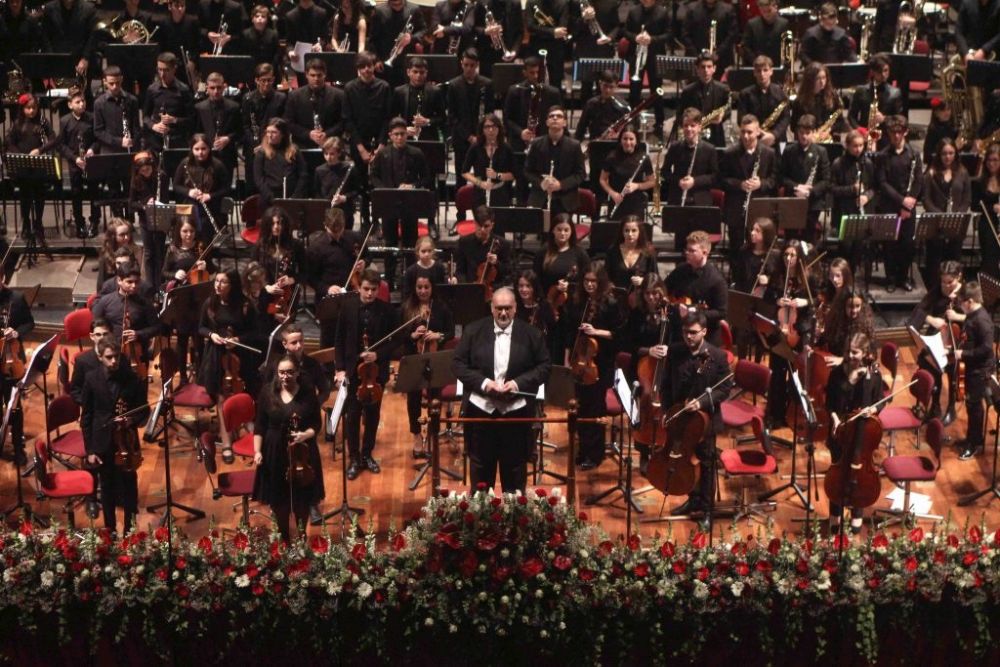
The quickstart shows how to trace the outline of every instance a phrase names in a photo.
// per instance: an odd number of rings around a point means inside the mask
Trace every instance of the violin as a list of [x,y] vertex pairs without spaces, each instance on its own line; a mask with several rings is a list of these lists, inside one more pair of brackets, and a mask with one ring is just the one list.
[[439,341],[435,339],[429,341],[426,337],[427,334],[431,333],[429,328],[433,305],[433,301],[427,306],[422,308],[422,313],[424,310],[424,325],[427,329],[425,335],[418,341],[416,346],[418,354],[437,352],[439,348]]
[[[665,358],[657,358],[647,355],[640,358],[637,364],[637,377],[641,390],[639,405],[640,415],[640,426],[635,436],[638,442],[651,444],[655,447],[664,447],[666,439],[666,431],[660,427],[662,410],[661,395],[662,378],[665,368]],[[658,316],[660,329],[657,345],[662,345],[666,343],[669,327],[669,322],[664,304],[661,312]]]
[[[383,393],[383,386],[378,382],[379,368],[377,361],[371,361],[358,363],[357,372],[359,382],[356,395],[359,402],[363,404],[373,404],[381,401]],[[363,333],[363,352],[370,352],[368,333]]]
[[[23,346],[19,338],[8,339],[0,334],[0,374],[8,378],[19,379],[24,376],[25,368]],[[10,326],[10,314],[11,306],[9,302],[0,315],[0,333]]]
[[278,263],[276,272],[278,277],[276,282],[282,287],[282,293],[271,301],[267,307],[267,312],[277,318],[286,318],[290,313],[293,291],[286,283],[287,274],[291,264],[291,257],[290,253],[286,252],[282,256]]
[[840,454],[827,471],[824,480],[824,487],[831,503],[844,507],[864,508],[875,504],[880,497],[881,485],[878,470],[874,464],[873,455],[879,446],[883,431],[880,419],[875,415],[867,416],[863,414],[864,410],[857,410],[844,422],[840,424],[834,435],[836,442],[840,448]]
[[[797,320],[797,308],[789,305],[779,307],[777,315],[778,322],[780,329],[785,336],[790,347],[794,348],[798,347],[800,340],[800,336],[795,327]],[[785,280],[783,294],[783,299],[789,299],[791,275],[786,262]]]
[[[484,285],[485,289],[485,297],[488,302],[492,299],[493,288],[493,284],[497,277],[498,273],[497,264],[484,261],[478,265],[476,272],[476,283]],[[498,240],[495,236],[490,244],[487,255],[494,253],[496,244]]]
[[[126,422],[115,422],[112,436],[115,447],[114,461],[116,465],[126,472],[134,472],[138,470],[143,461],[139,439],[135,428]],[[120,417],[128,413],[128,406],[123,398],[119,398],[115,405],[115,411],[116,417]]]
[[[546,298],[552,309],[554,317],[558,320],[560,310],[566,303],[568,299],[568,290],[564,291],[559,289],[558,283],[549,288]],[[576,275],[578,270],[575,264],[563,279],[570,282]]]
[[[130,366],[139,378],[145,381],[148,377],[148,365],[143,359],[143,353],[141,344],[137,337],[131,341],[122,344],[121,355],[128,361]],[[131,318],[128,306],[128,296],[126,295],[124,299],[124,306],[122,322],[122,331],[132,330]]]
[[[241,376],[241,362],[238,353],[224,345],[220,358],[220,364],[222,371],[222,380],[221,391],[224,396],[230,396],[236,394],[246,392],[245,384]],[[232,338],[234,334],[231,327],[227,329],[227,338]]]
[[288,421],[286,431],[286,440],[288,444],[288,452],[289,466],[287,472],[287,480],[294,486],[302,487],[312,484],[315,479],[315,471],[310,462],[308,441],[294,442],[292,434],[300,431],[300,418],[298,414],[293,412]]
[[[595,384],[599,378],[599,370],[595,361],[600,347],[595,337],[585,335],[579,330],[576,339],[570,358],[570,367],[573,378],[576,382],[587,386]],[[588,322],[593,318],[596,306],[591,296],[588,300],[580,326]]]
[[647,470],[647,478],[652,485],[666,495],[689,495],[698,482],[700,474],[700,466],[695,453],[696,447],[704,438],[710,423],[710,416],[703,410],[688,411],[684,402],[673,405],[664,413],[659,428],[664,432],[663,445],[654,442]]

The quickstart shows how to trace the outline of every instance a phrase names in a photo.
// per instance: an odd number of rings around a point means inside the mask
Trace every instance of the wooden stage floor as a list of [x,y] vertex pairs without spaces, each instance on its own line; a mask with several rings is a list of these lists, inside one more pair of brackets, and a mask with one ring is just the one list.
[[[414,492],[407,489],[415,474],[404,397],[387,391],[375,453],[383,468],[380,476],[367,473],[348,485],[349,504],[366,510],[359,524],[383,537],[391,526],[399,528],[418,511],[430,494],[430,474]],[[936,482],[915,484],[912,490],[932,496],[934,513],[948,516],[959,525],[985,517],[987,526],[1000,527],[1000,502],[990,503],[988,495],[969,507],[958,507],[958,498],[988,485],[993,461],[993,434],[988,435],[987,453],[971,461],[958,461],[958,451],[949,443],[944,446],[943,463]],[[171,461],[174,501],[202,509],[209,518],[191,522],[182,511],[175,512],[178,527],[192,537],[203,535],[212,527],[233,528],[240,519],[232,498],[214,499],[204,466],[197,460],[188,434],[171,439]],[[618,464],[608,457],[596,471],[578,473],[579,506],[612,537],[624,533],[626,516],[621,496],[617,494],[612,505],[586,506],[583,499],[616,485]],[[165,500],[164,451],[157,444],[144,444],[145,461],[139,473],[140,523],[144,528],[159,517],[144,510],[146,506]],[[678,521],[671,528],[665,523],[637,523],[640,516],[658,515],[664,496],[655,490],[636,497],[645,514],[633,514],[635,529],[645,537],[672,531],[680,536],[695,528],[691,521]],[[778,495],[777,510],[771,513],[775,533],[800,533],[805,512],[792,491]],[[321,509],[329,512],[341,503],[341,462],[332,458],[333,446],[321,439],[326,497]],[[721,481],[723,503],[738,498],[744,487],[749,498],[785,482],[777,476],[763,479],[747,478]],[[44,428],[42,395],[32,390],[26,409],[26,429],[29,451]],[[563,448],[547,455],[550,468],[560,473],[566,470],[566,432],[564,426],[551,424],[545,439]],[[61,502],[36,501],[34,476],[22,480],[25,497],[38,514],[51,515],[65,523]],[[9,460],[0,461],[0,506],[7,507],[15,502],[14,467]],[[461,471],[463,458],[442,438],[442,465]],[[901,349],[901,377],[908,377],[915,366],[912,347]],[[945,431],[956,440],[965,434],[964,408],[959,409],[959,420]],[[896,438],[897,453],[913,453],[914,439],[908,434]],[[791,451],[777,446],[780,473],[788,473],[791,462]],[[830,464],[826,446],[817,446],[817,468],[821,472]],[[894,487],[883,478],[881,499],[875,507],[889,507],[885,497]],[[722,517],[716,521],[716,532],[732,529],[732,519]],[[219,462],[219,471],[246,469],[248,463],[239,460],[230,467]],[[824,491],[820,490],[819,515],[825,516],[828,508]],[[730,435],[722,435],[718,442],[720,449],[734,446]],[[77,526],[90,524],[82,509],[76,511]],[[443,478],[444,488],[463,489],[462,483]],[[664,514],[685,499],[668,497]],[[329,522],[330,533],[339,536],[340,519]],[[268,524],[267,516],[252,516],[253,525]],[[760,530],[757,525],[750,529],[745,519],[739,525],[740,532]],[[906,405],[913,401],[904,393],[893,404]],[[546,476],[539,485],[552,489],[555,480]],[[49,376],[49,389],[56,387],[54,363]],[[646,483],[636,472],[634,486],[639,489]],[[990,431],[995,427],[995,413],[990,411]],[[799,455],[799,468],[805,471],[805,458]],[[864,539],[868,532],[868,524],[858,539]],[[150,396],[154,399],[159,390],[153,389]]]

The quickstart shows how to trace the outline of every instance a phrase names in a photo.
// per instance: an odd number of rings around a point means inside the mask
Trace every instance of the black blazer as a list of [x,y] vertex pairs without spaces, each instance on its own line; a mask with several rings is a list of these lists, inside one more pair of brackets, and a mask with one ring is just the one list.
[[73,363],[73,371],[70,384],[70,394],[74,401],[79,405],[83,404],[84,385],[89,373],[97,369],[101,368],[101,363],[96,354],[95,349],[90,349],[77,356]]
[[[528,123],[531,100],[534,94],[532,89],[527,82],[522,82],[508,88],[504,104],[503,115],[508,141],[515,151],[522,151],[527,147],[521,137],[522,131],[528,127]],[[546,130],[546,116],[550,107],[562,104],[562,97],[558,89],[548,85],[542,85],[539,93],[539,101],[537,106],[538,134],[544,134]]]
[[303,148],[312,148],[317,147],[308,134],[315,128],[314,114],[319,116],[320,127],[328,137],[342,135],[344,127],[345,92],[327,85],[316,92],[307,87],[302,87],[288,94],[283,115],[289,126],[289,130],[297,145]]
[[427,165],[423,152],[417,147],[407,144],[403,148],[405,155],[405,174],[402,181],[396,182],[393,173],[392,156],[393,148],[389,145],[384,146],[375,158],[371,173],[372,186],[376,188],[396,188],[402,183],[411,184],[418,188],[427,188],[429,180]]
[[[698,397],[701,409],[712,415],[713,433],[721,433],[724,428],[720,406],[722,402],[727,399],[734,384],[732,377],[722,383],[721,381],[730,371],[725,351],[706,342],[704,348],[708,353],[708,360],[700,373],[693,371],[701,362],[692,356],[685,343],[677,343],[669,346],[667,359],[668,371],[664,376],[661,392],[671,405]],[[712,390],[710,399],[707,389],[720,382],[719,386]]]
[[[547,380],[552,366],[544,337],[538,329],[520,320],[515,320],[512,324],[510,351],[506,379],[516,382],[519,391],[534,394]],[[464,384],[466,400],[473,393],[478,393],[485,379],[494,379],[494,319],[490,316],[476,321],[467,327],[455,351],[452,368],[456,376]]]
[[240,105],[236,101],[224,98],[218,105],[207,99],[195,104],[195,132],[204,133],[208,139],[210,147],[217,137],[229,137],[230,142],[224,149],[215,155],[231,170],[235,168],[237,159],[236,152],[237,148],[243,139],[243,131]]
[[[349,296],[344,298],[340,315],[337,321],[335,352],[336,369],[347,371],[347,378],[355,378],[360,354],[363,350],[363,333],[360,326],[361,314],[361,303],[359,298]],[[369,346],[379,342],[398,326],[398,313],[394,307],[377,298],[369,307],[370,311],[367,329]],[[375,349],[379,371],[379,382],[385,384],[389,376],[389,363],[392,350],[403,342],[404,332],[400,332],[392,338],[384,342]]]
[[[114,451],[113,430],[108,423],[115,418],[115,404],[119,398],[124,398],[129,410],[138,408],[146,403],[146,386],[126,364],[122,364],[114,374],[107,375],[102,365],[88,373],[83,384],[82,399],[81,426],[87,454],[98,454],[103,460]],[[146,407],[129,416],[130,427],[136,428],[148,418],[150,408]]]
[[547,195],[540,187],[542,179],[550,172],[550,165],[554,160],[554,175],[561,183],[562,189],[552,194],[559,200],[566,211],[575,211],[579,206],[579,188],[586,178],[585,161],[580,142],[565,133],[557,145],[553,146],[547,132],[533,141],[525,163],[524,174],[531,186],[528,199],[528,206],[541,208],[546,205]]
[[[725,194],[723,216],[729,225],[740,224],[744,217],[743,205],[746,200],[746,194],[741,187],[742,181],[750,177],[757,156],[750,160],[749,169],[742,160],[745,151],[741,143],[726,149],[719,160],[718,171],[719,182]],[[758,142],[757,153],[759,157],[758,176],[761,181],[761,188],[753,193],[753,198],[770,196],[776,186],[778,161],[775,152],[770,148]]]

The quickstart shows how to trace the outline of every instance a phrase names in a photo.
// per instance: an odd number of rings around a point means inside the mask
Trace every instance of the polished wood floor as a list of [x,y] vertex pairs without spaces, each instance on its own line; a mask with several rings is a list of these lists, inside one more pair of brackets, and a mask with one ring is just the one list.
[[[430,494],[430,475],[413,491],[407,489],[415,474],[403,396],[389,392],[386,396],[375,454],[383,469],[380,475],[365,474],[347,486],[349,503],[366,511],[359,524],[384,536],[391,527],[399,528],[417,512]],[[1000,526],[1000,501],[990,503],[988,495],[969,507],[958,507],[958,498],[989,485],[994,453],[990,446],[986,454],[970,461],[959,461],[955,447],[945,444],[942,467],[935,482],[915,484],[912,490],[932,496],[934,513],[948,516],[958,525],[985,517],[987,526]],[[181,510],[174,513],[180,528],[193,537],[205,534],[211,527],[228,528],[236,526],[240,517],[235,498],[214,499],[205,466],[196,459],[191,436],[182,433],[171,437],[171,481],[175,501],[204,510],[208,519],[190,520]],[[610,503],[587,507],[584,500],[616,485],[619,467],[615,459],[609,458],[595,471],[577,474],[580,507],[611,536],[625,533],[626,514],[620,494],[615,494]],[[144,508],[165,499],[165,451],[155,444],[145,444],[145,461],[139,473],[140,504]],[[666,523],[639,522],[639,518],[656,517],[665,497],[655,489],[635,497],[643,513],[632,513],[634,529],[645,537],[671,530],[685,534],[695,526],[691,521],[678,521],[669,529]],[[778,494],[776,511],[769,513],[775,533],[800,533],[805,512],[793,491]],[[321,509],[331,511],[342,502],[341,457],[334,454],[332,445],[322,441],[326,498]],[[722,502],[738,500],[744,488],[749,498],[786,482],[777,477],[721,480]],[[32,391],[27,401],[26,426],[30,447],[44,431],[42,392]],[[566,431],[563,425],[550,424],[545,438],[560,448],[547,454],[547,465],[556,472],[566,471]],[[65,520],[62,501],[37,500],[33,476],[22,480],[23,495],[37,513]],[[0,504],[7,507],[15,501],[14,465],[6,460],[0,463]],[[460,440],[453,446],[442,439],[442,465],[462,472]],[[901,377],[908,377],[914,367],[913,348],[901,349]],[[914,453],[915,441],[909,433],[896,438],[897,453]],[[965,434],[964,408],[959,411],[960,419],[945,431],[956,440]],[[778,447],[779,471],[787,475],[791,466],[791,451]],[[817,449],[817,469],[822,472],[829,464],[829,452],[821,444]],[[820,488],[816,510],[821,517],[827,514],[826,494]],[[159,519],[159,515],[142,511],[139,524],[145,526]],[[246,460],[227,466],[219,462],[219,471],[247,469]],[[883,499],[874,507],[889,507],[884,497],[894,486],[883,479]],[[731,518],[718,518],[715,530],[731,530]],[[76,509],[76,524],[86,526],[89,520],[81,509]],[[719,438],[720,449],[735,446],[729,434]],[[556,479],[543,475],[538,485],[550,488],[556,485]],[[443,478],[444,488],[463,489],[463,483]],[[341,527],[339,519],[329,521],[330,531],[337,535]],[[267,513],[251,517],[254,524],[267,524]],[[684,499],[668,497],[664,513]],[[893,404],[906,405],[912,402],[908,395],[900,395]],[[49,377],[50,392],[56,387],[54,365]],[[633,487],[640,489],[646,482],[636,473]],[[182,419],[193,420],[195,415],[181,411]],[[804,456],[798,456],[799,469],[805,470]],[[991,429],[995,427],[996,414],[990,412]],[[738,529],[745,533],[748,525],[744,519]],[[208,415],[202,415],[202,425],[208,425]]]

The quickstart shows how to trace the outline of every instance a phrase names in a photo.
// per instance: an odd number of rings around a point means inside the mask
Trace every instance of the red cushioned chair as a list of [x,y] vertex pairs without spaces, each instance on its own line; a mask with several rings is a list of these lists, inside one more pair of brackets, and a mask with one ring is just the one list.
[[241,208],[241,217],[244,227],[240,234],[245,242],[251,245],[256,245],[259,239],[260,231],[258,224],[261,212],[259,208],[260,198],[257,193],[245,199]]
[[[86,309],[91,310],[94,304],[100,296],[99,294],[95,292],[89,295],[86,302]],[[88,327],[89,329],[89,324]]]
[[69,349],[65,346],[60,346],[59,351],[59,356],[57,362],[57,379],[61,394],[67,394],[70,392],[71,376],[71,366],[69,354]]
[[[223,416],[223,423],[233,439],[232,444],[233,453],[239,456],[253,459],[254,454],[254,446],[253,442],[254,434],[252,428],[256,414],[255,401],[248,393],[239,393],[226,398],[222,406]],[[245,427],[245,432],[239,437],[234,437]]]
[[[732,448],[721,451],[719,457],[724,472],[727,478],[740,477],[759,477],[776,474],[777,470],[776,460],[771,451],[769,436],[764,427],[763,418],[755,415],[751,421],[755,440],[759,446],[751,448]],[[745,517],[749,520],[766,523],[767,519],[765,512],[774,510],[777,505],[774,501],[747,503],[745,486],[740,489],[740,503],[727,508],[717,508],[721,511],[733,511],[733,523]]]
[[911,406],[890,406],[883,409],[879,415],[883,428],[883,432],[889,432],[887,451],[890,457],[894,455],[894,437],[896,431],[905,430],[913,430],[916,436],[920,428],[924,424],[929,410],[932,397],[933,379],[928,371],[919,368],[912,377],[915,382],[910,388],[910,394],[915,398],[915,403]]
[[584,188],[579,188],[579,204],[577,208],[573,213],[577,221],[575,227],[575,231],[578,242],[587,238],[590,234],[591,229],[590,224],[583,223],[579,220],[584,216],[590,219],[591,224],[596,219],[598,212],[598,207],[595,194],[591,190]]
[[[51,400],[46,413],[46,427],[51,438],[48,450],[52,457],[68,468],[77,469],[86,455],[82,431],[78,428],[61,432],[61,428],[70,424],[76,424],[80,417],[80,408],[69,394],[62,394]],[[36,440],[36,444],[47,442],[44,435]],[[70,462],[69,458],[78,459],[77,463]]]
[[[724,425],[729,428],[741,428],[753,422],[754,419],[763,419],[765,413],[763,405],[757,405],[757,397],[767,395],[771,374],[771,368],[745,359],[741,359],[737,362],[734,372],[734,382],[738,391],[731,397],[721,404],[721,414]],[[751,403],[741,399],[747,393],[751,394]],[[753,439],[745,436],[736,441]]]
[[878,513],[890,515],[884,525],[901,524],[909,524],[917,518],[936,521],[943,520],[940,515],[920,514],[912,511],[910,502],[912,482],[934,482],[939,469],[944,427],[940,419],[934,418],[927,422],[925,435],[933,457],[921,455],[904,455],[890,456],[883,461],[882,468],[888,478],[897,485],[901,485],[904,491],[903,510],[879,509]]
[[376,296],[380,300],[384,301],[386,303],[390,303],[390,291],[388,283],[383,280],[380,283]]
[[720,320],[720,328],[721,348],[727,351],[732,351],[734,340],[731,328],[726,320]]
[[471,233],[475,230],[476,222],[472,219],[465,219],[466,213],[473,211],[475,198],[475,187],[471,184],[467,183],[459,188],[456,192],[455,202],[456,210],[456,224],[453,231],[460,236],[465,236]]
[[95,494],[94,477],[90,472],[77,470],[54,472],[48,471],[49,457],[44,440],[39,439],[35,444],[35,457],[34,468],[36,480],[36,490],[40,498],[59,499],[67,500],[64,510],[67,515],[67,520],[70,527],[75,529],[75,508],[89,497]]
[[880,361],[890,374],[891,380],[887,387],[884,381],[883,384],[884,396],[889,396],[894,390],[895,385],[898,374],[898,367],[899,361],[898,346],[894,343],[889,341],[882,344],[880,351]]
[[[913,46],[913,55],[930,55],[931,51],[930,46],[926,40],[916,39]],[[925,93],[929,90],[931,81],[910,81],[909,88],[909,92]]]
[[205,466],[208,478],[213,491],[212,496],[214,500],[226,497],[239,499],[233,506],[234,513],[239,508],[241,515],[240,525],[245,528],[249,528],[250,517],[255,514],[266,516],[270,515],[250,507],[250,503],[253,491],[256,472],[254,468],[232,472],[217,473],[217,480],[212,479],[217,472],[215,439],[213,434],[206,432],[200,436],[198,443],[198,457]]
[[[197,412],[211,410],[216,404],[209,395],[204,387],[196,383],[189,382],[178,387],[174,386],[173,379],[179,368],[176,352],[171,348],[163,348],[160,353],[160,363],[161,377],[165,381],[170,380],[173,393],[173,404],[175,408],[182,408],[193,409]],[[179,425],[197,438],[198,429],[187,424],[180,420],[174,419],[173,424]]]
[[[612,456],[621,457],[623,448],[622,444],[625,425],[625,411],[613,386],[607,389],[605,395],[605,410],[607,415],[612,418],[611,425],[611,434],[610,451]],[[615,369],[620,369],[624,372],[628,373],[632,366],[632,355],[628,352],[618,352],[615,357]]]
[[63,338],[66,343],[77,342],[81,350],[82,348],[82,340],[89,337],[91,324],[93,320],[93,315],[90,309],[91,303],[89,298],[87,308],[73,310],[64,317],[64,329]]

